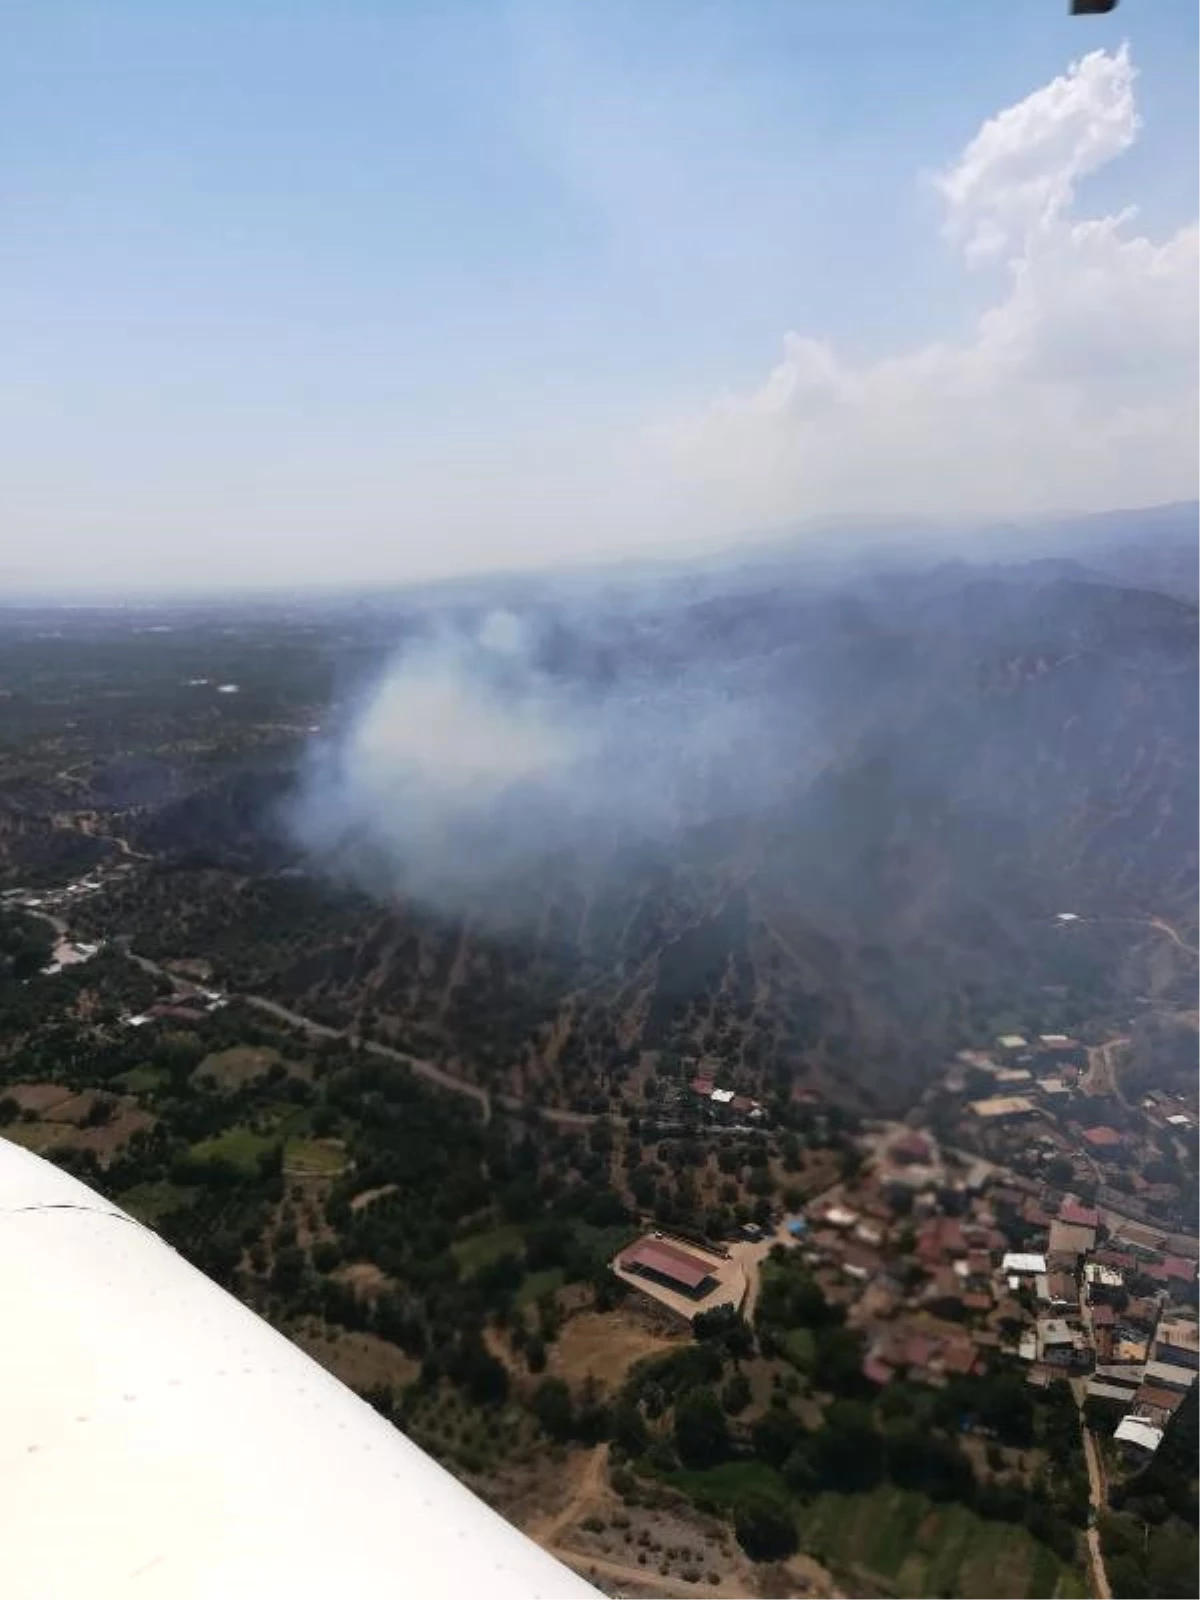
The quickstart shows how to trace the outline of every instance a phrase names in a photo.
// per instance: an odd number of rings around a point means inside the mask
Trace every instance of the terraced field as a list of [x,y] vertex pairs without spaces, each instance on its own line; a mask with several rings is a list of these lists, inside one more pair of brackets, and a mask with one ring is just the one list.
[[961,1505],[935,1504],[920,1494],[886,1487],[861,1495],[824,1494],[800,1513],[801,1544],[849,1582],[875,1587],[900,1600],[932,1595],[968,1597],[986,1594],[997,1597],[1077,1597],[1087,1593],[1079,1577],[1066,1569],[1051,1550],[1014,1524],[983,1520]]

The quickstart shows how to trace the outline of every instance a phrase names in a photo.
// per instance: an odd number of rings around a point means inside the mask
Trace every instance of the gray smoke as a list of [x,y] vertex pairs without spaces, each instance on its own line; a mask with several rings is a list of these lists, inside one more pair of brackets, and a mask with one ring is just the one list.
[[618,639],[604,633],[612,618],[547,619],[494,609],[470,621],[442,621],[400,648],[349,717],[346,730],[313,752],[290,822],[297,841],[323,864],[383,893],[409,893],[450,911],[472,906],[558,861],[594,867],[623,843],[666,843],[697,826],[760,808],[779,782],[785,765],[752,669],[727,660],[680,664],[654,654],[654,629],[621,617]]

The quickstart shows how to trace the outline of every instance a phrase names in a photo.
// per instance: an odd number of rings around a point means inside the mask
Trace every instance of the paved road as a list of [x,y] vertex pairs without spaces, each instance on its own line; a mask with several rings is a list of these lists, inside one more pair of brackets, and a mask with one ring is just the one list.
[[[587,1129],[601,1119],[597,1114],[576,1112],[565,1108],[543,1106],[510,1094],[491,1093],[483,1087],[457,1076],[435,1062],[418,1057],[382,1042],[364,1039],[351,1028],[341,1028],[323,1023],[265,996],[240,993],[229,996],[304,1031],[311,1037],[343,1040],[352,1048],[398,1062],[424,1080],[443,1090],[467,1097],[478,1105],[485,1123],[490,1121],[494,1109],[515,1114],[524,1114],[533,1109],[542,1120],[559,1127],[575,1130]],[[196,997],[201,987],[147,958],[129,950],[129,958],[149,973],[166,978],[182,996]]]

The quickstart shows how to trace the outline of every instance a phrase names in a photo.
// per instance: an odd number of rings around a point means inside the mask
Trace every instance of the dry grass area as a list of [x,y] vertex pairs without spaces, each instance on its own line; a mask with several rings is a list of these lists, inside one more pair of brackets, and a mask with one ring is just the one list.
[[[94,1152],[102,1165],[107,1165],[137,1131],[152,1127],[156,1120],[152,1114],[140,1108],[132,1097],[119,1098],[96,1091],[74,1093],[54,1084],[28,1084],[4,1089],[3,1093],[17,1101],[23,1110],[36,1112],[34,1120],[13,1122],[3,1131],[9,1139],[39,1154],[66,1147]],[[87,1127],[80,1125],[99,1101],[114,1106],[110,1120],[102,1125]]]
[[791,1596],[834,1597],[840,1594],[830,1574],[812,1558],[799,1554],[782,1563],[766,1566],[753,1564],[739,1548],[727,1524],[703,1515],[684,1504],[669,1508],[626,1507],[612,1498],[599,1500],[551,1548],[554,1554],[607,1593],[623,1596],[645,1596],[649,1600],[675,1600],[686,1595],[718,1597],[722,1600]]
[[291,1072],[294,1064],[287,1062],[276,1049],[268,1047],[235,1046],[207,1055],[196,1068],[193,1077],[197,1081],[206,1080],[224,1089],[241,1088],[266,1074],[272,1066],[281,1065]]
[[71,1098],[71,1091],[60,1084],[45,1083],[7,1085],[3,1090],[3,1095],[15,1101],[22,1111],[32,1111],[38,1116],[44,1116],[48,1110],[65,1102]]
[[314,1319],[305,1319],[289,1328],[289,1336],[312,1357],[350,1387],[360,1389],[381,1385],[403,1388],[419,1375],[420,1365],[396,1346],[368,1332],[354,1332],[330,1327]]
[[106,1166],[122,1150],[134,1133],[152,1128],[156,1120],[152,1114],[135,1106],[123,1106],[110,1122],[99,1127],[63,1129],[67,1136],[63,1141],[76,1148],[93,1151],[102,1166]]
[[610,1390],[620,1387],[632,1366],[643,1358],[659,1354],[677,1345],[684,1336],[666,1333],[633,1310],[622,1308],[609,1312],[584,1311],[568,1320],[553,1344],[548,1347],[547,1372],[575,1386],[590,1376],[602,1387]]
[[337,1268],[331,1276],[338,1281],[344,1283],[362,1298],[370,1300],[389,1287],[391,1281],[386,1273],[372,1262],[357,1262]]
[[366,1209],[375,1202],[397,1191],[398,1186],[393,1182],[360,1192],[349,1201],[350,1210],[356,1213]]

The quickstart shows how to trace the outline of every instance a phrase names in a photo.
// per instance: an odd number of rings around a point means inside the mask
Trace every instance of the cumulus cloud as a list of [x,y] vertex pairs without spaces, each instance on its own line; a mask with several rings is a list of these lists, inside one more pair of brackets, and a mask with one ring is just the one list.
[[1079,214],[1079,183],[1134,144],[1139,131],[1133,62],[1124,48],[1091,53],[1047,85],[990,120],[933,182],[944,208],[943,233],[971,269],[991,263],[1003,273],[1003,292],[980,316],[968,340],[938,342],[872,362],[855,362],[812,334],[786,333],[781,359],[757,390],[723,397],[699,412],[655,429],[651,443],[706,509],[736,524],[830,513],[993,513],[1142,503],[1195,494],[1197,470],[1197,227],[1195,222],[1160,240],[1139,232],[1134,208],[1094,218]]

